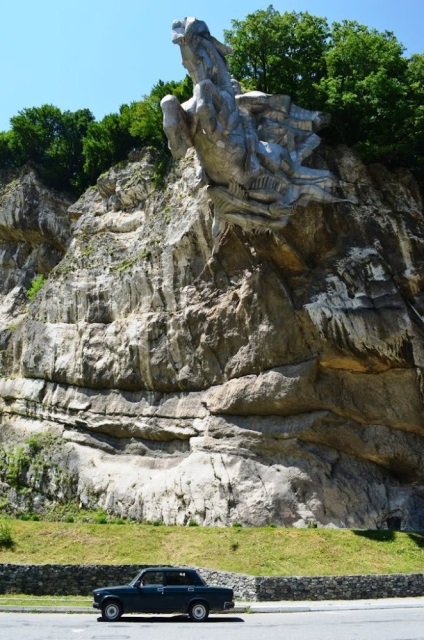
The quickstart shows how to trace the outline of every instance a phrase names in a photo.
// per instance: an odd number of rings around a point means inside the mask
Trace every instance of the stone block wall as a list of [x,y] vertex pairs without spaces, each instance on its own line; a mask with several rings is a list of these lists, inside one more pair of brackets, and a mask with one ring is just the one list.
[[[235,594],[235,599],[245,601],[337,600],[424,596],[424,574],[358,575],[354,576],[298,577],[258,577],[201,568],[197,568],[207,583],[233,587]],[[0,564],[0,593],[19,593],[35,595],[88,595],[97,587],[128,583],[145,565],[29,565]]]
[[124,584],[131,581],[143,566],[125,565],[56,565],[50,564],[36,565],[2,564],[0,568],[0,593],[18,593],[34,595],[88,595],[96,587],[111,585]]
[[424,574],[392,574],[390,575],[365,575],[343,576],[309,577],[262,577],[256,578],[256,601],[310,600],[346,600],[369,599],[399,597],[412,597],[424,595]]

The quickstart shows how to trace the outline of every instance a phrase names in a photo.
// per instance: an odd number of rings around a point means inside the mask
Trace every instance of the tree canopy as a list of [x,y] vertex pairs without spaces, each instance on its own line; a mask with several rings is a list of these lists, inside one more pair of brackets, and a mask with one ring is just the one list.
[[343,143],[357,148],[366,161],[379,161],[410,167],[422,183],[424,176],[424,62],[423,54],[415,54],[408,60],[404,55],[404,48],[393,33],[369,28],[354,21],[346,20],[329,25],[326,19],[312,16],[308,13],[287,12],[282,15],[270,5],[266,10],[260,10],[247,16],[245,20],[232,20],[232,29],[224,32],[225,42],[234,48],[234,55],[229,61],[230,71],[246,89],[256,89],[264,92],[290,95],[297,104],[312,109],[320,109],[332,115],[331,125],[325,132],[325,138],[334,143]]
[[159,174],[170,157],[162,124],[161,98],[171,93],[183,101],[192,95],[192,82],[188,77],[180,82],[158,82],[144,99],[130,104],[121,106],[119,112],[106,115],[101,121],[96,121],[88,109],[61,112],[60,108],[50,105],[24,109],[11,119],[11,131],[0,133],[0,168],[20,167],[28,163],[35,167],[47,184],[59,190],[70,191],[77,195],[96,180],[99,175],[115,163],[126,159],[131,150],[143,147],[151,147],[157,151]]
[[224,31],[225,40],[234,50],[234,54],[229,60],[231,73],[242,83],[245,89],[254,89],[268,93],[284,93],[290,95],[297,103],[307,106],[317,100],[317,90],[315,85],[325,74],[325,55],[328,47],[329,27],[325,19],[304,13],[289,12],[281,14],[271,6],[266,9],[250,14],[243,20],[232,20],[233,29]]
[[58,189],[66,189],[73,190],[79,188],[80,175],[82,171],[82,142],[89,125],[95,119],[88,109],[82,109],[75,112],[63,111],[51,105],[24,109],[16,116],[11,118],[12,131],[0,133],[0,164],[8,168],[14,166],[18,167],[28,163],[34,165],[39,171],[46,183]]

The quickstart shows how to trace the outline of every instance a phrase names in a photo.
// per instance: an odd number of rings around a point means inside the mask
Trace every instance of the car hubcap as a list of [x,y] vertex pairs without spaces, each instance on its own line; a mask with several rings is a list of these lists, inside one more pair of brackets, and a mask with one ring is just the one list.
[[196,605],[193,609],[193,616],[198,619],[201,618],[203,618],[205,614],[205,609],[203,605]]
[[106,611],[107,617],[112,618],[114,618],[118,616],[119,614],[119,610],[118,606],[114,604],[111,604],[107,606]]

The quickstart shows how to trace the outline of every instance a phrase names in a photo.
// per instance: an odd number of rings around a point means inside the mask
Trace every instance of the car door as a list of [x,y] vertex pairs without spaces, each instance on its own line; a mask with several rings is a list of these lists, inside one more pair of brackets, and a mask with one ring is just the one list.
[[166,609],[168,611],[179,611],[184,612],[187,610],[188,604],[192,599],[194,594],[195,589],[190,576],[190,572],[182,570],[177,570],[173,571],[164,571],[164,597]]
[[163,571],[153,571],[147,571],[142,575],[138,590],[136,606],[133,610],[136,611],[152,613],[166,611],[164,599],[164,576]]

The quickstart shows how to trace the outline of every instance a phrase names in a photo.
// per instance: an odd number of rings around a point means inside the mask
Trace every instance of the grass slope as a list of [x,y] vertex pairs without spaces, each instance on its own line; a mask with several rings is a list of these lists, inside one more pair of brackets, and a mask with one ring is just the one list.
[[321,529],[257,528],[214,528],[161,526],[130,524],[97,524],[6,520],[12,534],[13,545],[10,549],[0,545],[0,563],[35,564],[55,563],[86,564],[186,564],[256,575],[329,575],[383,573],[407,573],[424,572],[424,534],[408,532],[382,531],[360,531]]

